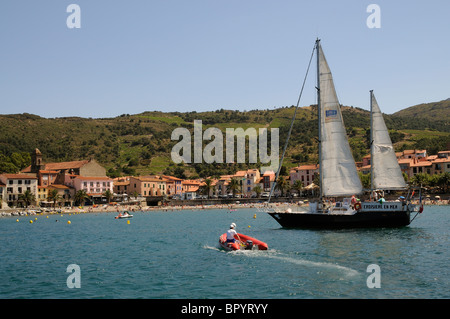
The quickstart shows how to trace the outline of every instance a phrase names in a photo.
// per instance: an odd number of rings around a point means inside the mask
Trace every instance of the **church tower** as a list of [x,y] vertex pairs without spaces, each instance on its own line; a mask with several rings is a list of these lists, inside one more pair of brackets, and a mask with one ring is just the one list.
[[42,153],[36,148],[31,154],[31,172],[36,173],[40,172],[38,171],[44,169],[44,165],[42,161]]

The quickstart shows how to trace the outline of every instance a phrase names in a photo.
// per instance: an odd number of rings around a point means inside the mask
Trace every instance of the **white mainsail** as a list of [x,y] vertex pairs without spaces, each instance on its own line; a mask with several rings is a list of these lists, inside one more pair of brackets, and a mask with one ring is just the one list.
[[322,192],[322,196],[344,196],[362,193],[362,185],[358,175],[347,137],[338,100],[335,89],[331,72],[322,50],[320,42],[318,42],[318,50],[319,84],[320,148],[321,184]]
[[371,157],[372,187],[376,189],[388,189],[386,190],[402,189],[407,188],[393,148],[391,140],[380,109],[372,91],[371,92],[372,140]]

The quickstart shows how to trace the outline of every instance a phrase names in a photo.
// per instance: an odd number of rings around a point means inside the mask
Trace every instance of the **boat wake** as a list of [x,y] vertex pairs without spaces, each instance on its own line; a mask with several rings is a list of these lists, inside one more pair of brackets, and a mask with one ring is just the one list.
[[296,258],[288,256],[274,249],[270,249],[265,251],[257,250],[248,250],[226,251],[218,247],[204,245],[203,248],[220,252],[224,252],[228,254],[236,255],[245,256],[249,258],[263,258],[274,259],[293,264],[300,266],[315,268],[332,271],[337,271],[341,273],[347,277],[353,277],[359,275],[358,271],[351,268],[327,262],[319,262]]
[[211,246],[207,245],[204,245],[203,248],[205,249],[214,250],[216,251],[223,252],[224,250],[218,247]]
[[323,269],[332,270],[336,270],[341,272],[345,275],[349,277],[353,277],[358,275],[359,273],[358,271],[351,268],[331,263],[325,262],[317,262],[308,260],[292,258],[292,257],[273,255],[275,256],[270,256],[270,258],[276,259],[291,263],[302,266],[319,268]]

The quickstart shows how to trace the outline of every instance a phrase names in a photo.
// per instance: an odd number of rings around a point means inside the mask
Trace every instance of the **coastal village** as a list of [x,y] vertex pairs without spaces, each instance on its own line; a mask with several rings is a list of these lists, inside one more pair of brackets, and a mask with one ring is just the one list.
[[[113,179],[107,176],[106,169],[93,159],[87,160],[53,163],[44,163],[40,151],[36,149],[31,153],[32,164],[16,174],[0,174],[0,210],[23,207],[69,207],[91,205],[119,205],[160,206],[169,201],[188,204],[189,200],[237,199],[245,200],[250,198],[263,199],[268,197],[275,179],[276,173],[272,171],[260,172],[257,168],[239,171],[232,175],[224,175],[219,178],[197,179],[182,179],[172,176],[162,175],[140,176],[126,176]],[[436,175],[450,173],[450,151],[442,151],[429,156],[426,150],[405,150],[396,154],[399,165],[406,178],[410,181],[418,174]],[[316,179],[319,172],[319,165],[300,165],[291,169],[274,190],[273,197],[293,198],[305,194],[314,195],[314,191],[318,188]],[[362,162],[357,162],[357,167],[363,176],[370,173],[370,155],[364,157]]]

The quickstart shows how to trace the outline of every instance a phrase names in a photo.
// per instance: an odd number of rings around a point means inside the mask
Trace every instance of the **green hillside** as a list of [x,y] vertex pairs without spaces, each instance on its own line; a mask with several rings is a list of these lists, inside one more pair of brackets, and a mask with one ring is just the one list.
[[[28,154],[36,148],[40,149],[46,162],[55,162],[94,158],[106,167],[110,176],[166,173],[181,177],[200,177],[234,173],[235,171],[249,167],[259,167],[259,164],[196,164],[186,165],[173,163],[170,156],[171,149],[179,141],[170,141],[172,131],[179,126],[193,131],[193,120],[202,120],[203,130],[212,127],[219,128],[225,136],[226,128],[271,128],[278,127],[280,131],[280,155],[284,144],[295,107],[284,107],[273,110],[256,110],[244,112],[223,109],[207,112],[174,112],[170,113],[158,112],[147,112],[131,115],[125,114],[115,118],[93,119],[72,117],[68,118],[44,118],[29,114],[0,115],[0,172],[14,172],[30,164],[30,159]],[[384,117],[396,150],[415,148],[427,149],[429,154],[434,154],[438,151],[449,149],[450,143],[449,108],[450,100],[418,105]],[[317,125],[316,106],[309,106],[298,109],[284,164],[288,168],[303,163],[315,163],[317,159]],[[342,107],[344,119],[355,161],[360,161],[369,151],[369,112],[359,108]]]
[[450,98],[439,102],[427,103],[412,106],[397,112],[393,114],[394,116],[405,117],[416,119],[423,119],[435,121],[447,121],[448,126],[448,120],[450,117]]

